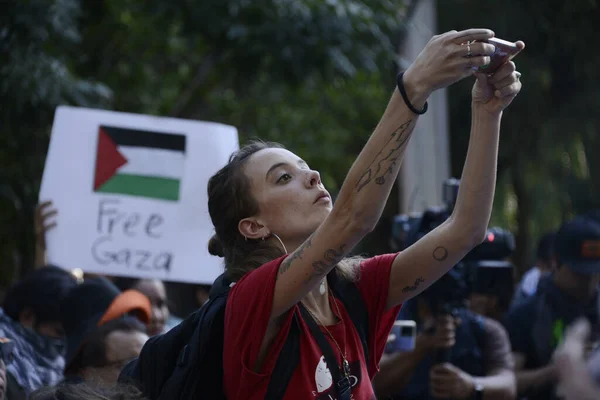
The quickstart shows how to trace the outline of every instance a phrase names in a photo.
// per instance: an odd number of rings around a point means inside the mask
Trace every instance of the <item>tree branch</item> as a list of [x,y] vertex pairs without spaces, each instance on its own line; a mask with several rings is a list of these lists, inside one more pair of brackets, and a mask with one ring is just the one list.
[[213,54],[209,54],[203,63],[199,66],[193,79],[175,103],[168,115],[172,117],[176,117],[181,116],[181,114],[189,104],[194,94],[204,82],[209,74],[212,70],[217,61],[217,57]]

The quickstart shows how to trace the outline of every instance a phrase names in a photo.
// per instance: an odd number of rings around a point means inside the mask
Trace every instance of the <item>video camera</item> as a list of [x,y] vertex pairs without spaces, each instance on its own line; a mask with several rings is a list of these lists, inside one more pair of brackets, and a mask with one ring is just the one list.
[[493,227],[488,230],[484,241],[465,256],[461,262],[464,264],[468,272],[469,282],[469,293],[474,293],[499,297],[502,308],[508,308],[514,290],[513,279],[513,265],[508,259],[515,250],[515,239],[511,232],[497,227]]
[[[468,253],[459,263],[422,293],[419,297],[426,302],[434,315],[457,315],[460,309],[465,307],[470,294],[473,290],[478,293],[493,294],[497,291],[495,286],[497,272],[512,274],[512,266],[507,260],[514,250],[515,244],[513,235],[508,231],[494,227],[487,231],[484,241]],[[394,251],[402,251],[413,244],[448,219],[452,213],[457,199],[460,181],[456,179],[449,179],[443,182],[442,193],[443,206],[429,208],[421,214],[405,215],[399,215],[395,217],[392,226],[392,233],[391,244]],[[451,353],[450,349],[441,349],[436,353],[436,362],[449,362]]]
[[[497,294],[505,289],[496,287],[497,275],[507,274],[512,274],[512,264],[506,260],[513,253],[515,246],[514,236],[508,231],[497,227],[491,227],[487,232],[484,241],[470,252],[455,266],[445,275],[424,291],[421,297],[428,303],[434,314],[454,314],[456,309],[464,307],[471,292],[490,294]],[[448,219],[452,213],[457,199],[460,181],[454,178],[443,181],[442,192],[443,205],[429,208],[420,214],[406,215],[399,215],[395,217],[392,226],[392,233],[391,244],[394,251],[402,251],[413,244]]]
[[456,203],[460,181],[456,179],[452,178],[444,181],[442,188],[442,196],[443,206],[429,208],[422,213],[410,215],[399,215],[394,218],[392,225],[392,231],[391,246],[394,251],[400,251],[405,249],[420,239],[426,234],[440,225],[450,216]]

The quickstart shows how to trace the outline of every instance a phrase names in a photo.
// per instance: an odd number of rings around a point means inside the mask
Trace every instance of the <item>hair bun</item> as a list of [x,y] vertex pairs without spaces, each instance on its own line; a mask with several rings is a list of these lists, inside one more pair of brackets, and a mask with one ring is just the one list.
[[211,237],[211,238],[208,243],[208,250],[210,254],[216,256],[220,257],[224,257],[224,250],[223,245],[221,241],[216,234]]

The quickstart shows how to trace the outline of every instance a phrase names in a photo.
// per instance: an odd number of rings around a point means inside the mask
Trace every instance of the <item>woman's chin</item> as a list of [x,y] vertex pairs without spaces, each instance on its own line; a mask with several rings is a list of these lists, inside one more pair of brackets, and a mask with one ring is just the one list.
[[312,213],[308,219],[312,222],[313,221],[315,222],[310,224],[315,226],[314,227],[313,232],[322,224],[329,215],[331,212],[331,207],[327,208],[324,207],[319,210]]

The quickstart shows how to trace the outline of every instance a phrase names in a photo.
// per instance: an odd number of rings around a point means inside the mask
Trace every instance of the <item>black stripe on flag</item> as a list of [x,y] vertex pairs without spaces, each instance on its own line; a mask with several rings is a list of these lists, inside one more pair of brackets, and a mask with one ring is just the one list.
[[172,150],[181,152],[185,152],[186,140],[186,136],[182,134],[170,134],[150,131],[108,126],[101,125],[100,128],[114,141],[117,146],[127,146],[138,147],[155,148],[167,150]]

